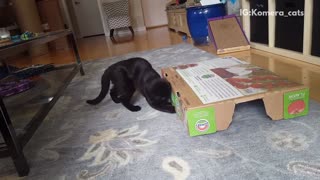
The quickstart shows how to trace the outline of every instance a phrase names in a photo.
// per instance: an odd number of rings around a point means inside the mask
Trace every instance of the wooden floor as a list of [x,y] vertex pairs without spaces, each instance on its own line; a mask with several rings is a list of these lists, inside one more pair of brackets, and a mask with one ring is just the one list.
[[[133,40],[128,37],[117,38],[120,42],[116,44],[112,43],[108,37],[100,36],[85,38],[78,41],[81,58],[86,61],[122,55],[133,52],[142,51],[159,48],[181,43],[183,42],[181,34],[175,32],[169,31],[167,27],[161,27],[159,28],[151,29],[146,32],[137,32]],[[281,76],[298,83],[302,83],[310,86],[311,98],[320,102],[320,66],[312,65],[307,63],[261,51],[252,49],[252,50],[236,53],[228,54],[256,65],[270,70]],[[49,54],[33,58],[27,57],[19,58],[15,61],[15,65],[23,66],[27,66],[31,64],[54,63],[55,64],[64,64],[73,62],[73,56],[72,51],[58,51],[56,52],[50,52]],[[212,45],[207,46],[199,46],[199,48],[214,54]],[[190,37],[186,42],[192,43]]]

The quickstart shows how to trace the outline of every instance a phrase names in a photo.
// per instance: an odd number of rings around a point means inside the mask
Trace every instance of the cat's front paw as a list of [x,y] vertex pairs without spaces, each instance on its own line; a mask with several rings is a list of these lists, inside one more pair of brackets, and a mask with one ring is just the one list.
[[176,113],[175,108],[175,107],[171,105],[166,105],[168,106],[163,107],[163,109],[161,109],[161,111],[169,113]]
[[170,106],[172,107],[168,108],[168,113],[176,113],[175,108],[174,106]]
[[141,110],[141,107],[139,106],[134,106],[130,109],[132,112],[136,112]]

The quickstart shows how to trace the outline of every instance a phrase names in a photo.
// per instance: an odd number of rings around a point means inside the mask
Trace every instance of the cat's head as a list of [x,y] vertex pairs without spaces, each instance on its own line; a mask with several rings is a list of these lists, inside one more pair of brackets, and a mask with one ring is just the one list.
[[172,91],[170,83],[167,80],[163,79],[159,79],[154,82],[149,86],[150,88],[150,94],[153,101],[157,104],[166,104],[171,103],[171,95]]

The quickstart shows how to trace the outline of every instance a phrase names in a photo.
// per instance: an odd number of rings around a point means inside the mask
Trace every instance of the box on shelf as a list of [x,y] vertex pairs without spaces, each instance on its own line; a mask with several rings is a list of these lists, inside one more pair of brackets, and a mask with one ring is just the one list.
[[162,76],[166,78],[170,83],[173,89],[172,100],[179,118],[186,124],[190,136],[195,136],[214,133],[228,128],[231,122],[236,104],[255,100],[262,99],[264,103],[267,115],[273,120],[288,119],[308,114],[309,102],[309,89],[305,86],[283,79],[269,71],[261,68],[241,61],[232,57],[226,57],[224,58],[217,58],[207,61],[167,68],[162,69]]

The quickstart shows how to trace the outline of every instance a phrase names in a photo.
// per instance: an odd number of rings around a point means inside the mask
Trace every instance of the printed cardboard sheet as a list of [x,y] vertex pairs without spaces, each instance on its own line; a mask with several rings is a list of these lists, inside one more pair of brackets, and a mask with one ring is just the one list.
[[212,69],[240,64],[243,63],[235,58],[218,58],[213,60],[205,61],[193,64],[189,64],[176,67],[176,70],[179,74],[192,89],[204,105],[205,104],[226,100],[243,96],[240,91],[233,86],[222,78],[212,71]]

